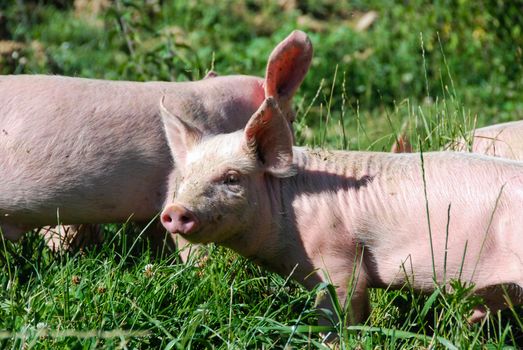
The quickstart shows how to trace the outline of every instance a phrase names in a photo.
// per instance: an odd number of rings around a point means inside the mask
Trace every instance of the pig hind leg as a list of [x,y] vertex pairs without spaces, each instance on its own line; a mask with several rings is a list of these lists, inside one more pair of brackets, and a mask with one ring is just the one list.
[[[49,248],[56,252],[70,250],[75,251],[82,248],[91,247],[101,245],[104,240],[104,234],[102,226],[98,224],[81,224],[77,225],[60,225],[52,227],[48,226],[41,228],[39,232],[45,239]],[[181,260],[185,263],[189,260],[189,255],[199,251],[199,245],[190,245],[185,239],[176,237],[166,232],[164,228],[159,224],[155,222],[149,224],[149,222],[140,222],[136,224],[145,239],[149,240],[152,252],[156,256],[173,253],[177,247]]]
[[56,252],[70,250],[76,250],[90,246],[100,245],[103,240],[103,231],[101,225],[97,224],[80,224],[78,225],[69,225],[47,226],[40,229],[39,233],[43,235],[49,248]]
[[475,294],[483,298],[484,305],[478,305],[473,309],[473,313],[468,319],[470,323],[480,322],[487,314],[487,310],[491,313],[495,313],[499,310],[502,310],[514,305],[518,305],[523,303],[523,283],[510,283],[491,286],[480,289]]
[[7,223],[1,223],[0,221],[0,233],[7,239],[11,241],[17,241],[21,238],[24,233],[32,229],[30,228],[32,227],[26,227],[22,225],[19,225]]

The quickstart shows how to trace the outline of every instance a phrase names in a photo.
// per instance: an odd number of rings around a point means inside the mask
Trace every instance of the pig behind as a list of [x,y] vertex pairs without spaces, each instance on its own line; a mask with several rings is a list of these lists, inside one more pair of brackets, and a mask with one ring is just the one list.
[[268,61],[266,77],[236,76],[212,77],[201,81],[181,83],[153,82],[142,83],[109,81],[53,76],[0,76],[0,227],[7,239],[17,239],[24,231],[37,226],[52,225],[58,222],[75,224],[88,223],[123,222],[129,220],[151,220],[160,210],[167,191],[167,178],[174,165],[165,138],[157,102],[163,97],[166,106],[171,111],[207,134],[233,131],[242,127],[262,102],[267,92],[276,97],[284,107],[287,121],[292,122],[294,115],[291,107],[293,95],[307,72],[312,56],[312,47],[308,38],[303,32],[295,31],[275,48]]
[[[168,199],[161,217],[162,223],[171,233],[177,233],[192,242],[214,242],[233,249],[242,255],[285,276],[290,275],[309,289],[324,281],[334,284],[341,302],[347,298],[347,287],[353,283],[351,309],[353,323],[365,320],[369,311],[367,287],[400,287],[407,283],[420,292],[434,290],[434,281],[445,285],[452,278],[475,283],[475,292],[483,296],[487,307],[494,310],[506,307],[501,286],[506,286],[508,295],[515,304],[523,301],[522,237],[523,217],[523,164],[474,154],[446,152],[400,154],[314,150],[292,147],[292,135],[275,101],[269,97],[252,117],[245,129],[231,134],[206,137],[196,128],[186,126],[164,109],[163,113],[166,132],[174,157],[183,160],[179,167],[184,179],[179,183],[173,202]],[[475,322],[485,315],[485,309],[479,305],[470,319]],[[185,144],[171,141],[179,133],[185,134]],[[319,307],[332,308],[329,300],[323,300]]]

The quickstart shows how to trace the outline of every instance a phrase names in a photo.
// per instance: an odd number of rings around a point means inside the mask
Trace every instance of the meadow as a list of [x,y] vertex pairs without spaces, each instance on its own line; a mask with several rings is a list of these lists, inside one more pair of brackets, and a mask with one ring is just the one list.
[[[400,133],[405,133],[416,150],[438,150],[456,137],[468,137],[471,128],[523,118],[523,4],[518,1],[372,1],[296,0],[197,1],[139,0],[15,0],[0,2],[0,74],[54,74],[103,79],[144,81],[151,80],[182,81],[201,79],[210,69],[223,74],[263,75],[267,58],[273,47],[294,29],[301,29],[310,36],[315,50],[312,66],[294,101],[297,114],[295,128],[297,144],[338,149],[388,151]],[[523,312],[519,306],[491,315],[480,324],[469,325],[466,318],[479,300],[470,294],[470,287],[454,280],[452,292],[438,286],[431,295],[420,295],[406,286],[401,290],[371,290],[372,312],[367,324],[353,325],[343,322],[335,328],[317,327],[314,303],[317,293],[333,289],[325,284],[310,293],[286,277],[267,272],[232,252],[211,245],[206,248],[206,255],[193,255],[187,265],[180,262],[175,251],[156,254],[133,223],[104,225],[104,245],[63,253],[51,253],[42,238],[33,232],[17,243],[0,240],[0,348],[11,349],[108,349],[271,348],[324,349],[320,333],[338,331],[340,349],[502,349],[523,347]],[[336,312],[345,320],[349,310],[340,303]]]

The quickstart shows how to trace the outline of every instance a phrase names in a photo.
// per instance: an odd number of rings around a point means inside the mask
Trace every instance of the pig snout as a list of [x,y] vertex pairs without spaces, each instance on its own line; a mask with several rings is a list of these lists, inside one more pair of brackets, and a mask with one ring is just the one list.
[[199,224],[197,216],[193,212],[181,205],[177,204],[172,204],[164,209],[161,215],[161,221],[163,225],[169,232],[174,233],[184,234],[185,235],[190,234],[197,230]]

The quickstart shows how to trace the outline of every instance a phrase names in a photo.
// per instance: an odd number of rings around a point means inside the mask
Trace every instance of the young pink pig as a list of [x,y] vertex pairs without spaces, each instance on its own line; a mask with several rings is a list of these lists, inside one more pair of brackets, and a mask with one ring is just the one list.
[[[173,168],[173,162],[161,121],[158,102],[163,95],[167,108],[206,134],[230,132],[241,128],[260,105],[268,92],[282,104],[287,123],[293,122],[292,98],[308,70],[312,56],[312,45],[304,32],[294,31],[274,49],[268,61],[265,79],[251,76],[235,76],[211,77],[201,81],[180,83],[162,82],[134,82],[110,81],[52,76],[0,76],[0,228],[7,239],[16,240],[28,229],[45,225],[120,222],[150,220],[160,211],[165,198],[168,176]],[[182,139],[183,135],[171,136]]]
[[[230,248],[253,261],[285,276],[290,275],[309,289],[327,280],[334,285],[342,302],[347,298],[347,286],[352,285],[351,314],[353,323],[363,321],[368,315],[367,287],[400,287],[407,283],[418,291],[432,291],[437,283],[446,285],[449,280],[458,278],[475,284],[474,291],[484,297],[485,305],[493,311],[505,307],[502,285],[514,303],[522,302],[523,270],[523,163],[468,153],[446,152],[400,154],[317,150],[292,147],[292,134],[275,100],[269,97],[252,117],[243,131],[206,138],[197,127],[184,122],[162,109],[167,138],[174,157],[180,161],[178,168],[183,176],[179,183],[173,180],[169,198],[161,215],[162,222],[168,231],[179,234],[191,242],[205,243],[213,242]],[[484,316],[485,309],[480,305],[470,320],[475,321]],[[319,306],[329,308],[330,302],[325,298]]]

